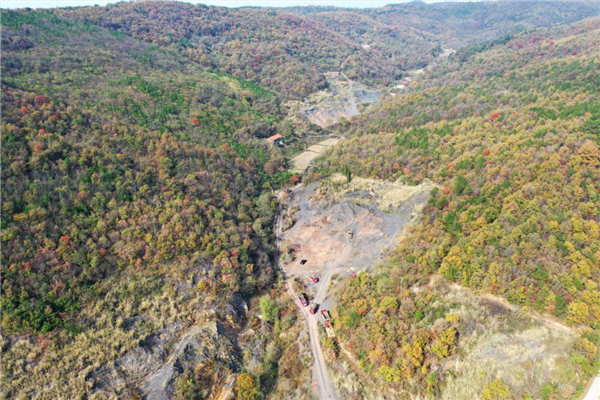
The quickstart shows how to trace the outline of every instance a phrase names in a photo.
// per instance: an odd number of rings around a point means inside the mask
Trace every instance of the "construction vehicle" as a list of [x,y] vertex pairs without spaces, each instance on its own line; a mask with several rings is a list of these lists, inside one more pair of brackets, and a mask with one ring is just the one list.
[[333,338],[335,337],[335,333],[331,322],[331,318],[329,313],[328,310],[322,310],[321,313],[324,320],[325,329],[327,333],[328,337]]

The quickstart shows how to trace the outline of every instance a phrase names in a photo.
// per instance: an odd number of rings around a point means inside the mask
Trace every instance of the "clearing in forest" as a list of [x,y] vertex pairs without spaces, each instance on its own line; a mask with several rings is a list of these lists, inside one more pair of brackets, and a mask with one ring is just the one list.
[[[282,247],[283,265],[288,276],[306,278],[312,274],[322,277],[314,301],[325,301],[327,281],[335,274],[346,276],[353,272],[367,268],[380,258],[385,249],[395,245],[395,239],[418,215],[428,198],[434,184],[428,181],[416,186],[357,178],[349,183],[342,184],[338,175],[326,180],[296,189],[285,203],[294,212],[287,216],[293,220],[286,224],[292,226],[282,234]],[[394,203],[386,198],[393,192],[399,198]],[[300,262],[307,259],[305,265]]]
[[306,150],[295,157],[290,161],[290,171],[293,173],[298,173],[302,174],[308,169],[309,165],[314,159],[323,154],[330,148],[336,144],[341,140],[337,138],[330,138],[309,147]]

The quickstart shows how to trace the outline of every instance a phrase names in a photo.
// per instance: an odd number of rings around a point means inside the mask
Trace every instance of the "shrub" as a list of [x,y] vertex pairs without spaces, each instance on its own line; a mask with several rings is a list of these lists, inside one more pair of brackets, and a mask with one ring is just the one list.
[[274,301],[267,294],[261,298],[260,303],[260,308],[263,315],[264,320],[271,323],[275,322],[279,316],[279,310]]
[[487,384],[483,390],[481,395],[483,400],[508,400],[513,398],[511,392],[510,387],[503,383],[501,379],[497,378]]

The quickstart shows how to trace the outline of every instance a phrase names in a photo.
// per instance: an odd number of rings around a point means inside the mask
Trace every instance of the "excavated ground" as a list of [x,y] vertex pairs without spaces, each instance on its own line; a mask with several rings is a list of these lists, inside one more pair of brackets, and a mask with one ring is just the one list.
[[[402,232],[417,215],[427,200],[433,185],[429,182],[416,187],[404,186],[409,195],[387,212],[379,209],[380,193],[366,190],[352,190],[353,186],[348,185],[349,192],[339,191],[333,196],[329,187],[318,182],[305,187],[296,188],[285,202],[290,207],[297,207],[298,211],[294,214],[295,224],[282,235],[284,260],[283,265],[288,277],[298,277],[307,278],[310,274],[320,277],[321,282],[316,286],[313,300],[325,307],[329,307],[331,301],[327,297],[327,284],[334,274],[344,277],[367,268],[380,258],[387,248],[391,248],[398,234]],[[401,185],[391,184],[394,190],[400,190]],[[301,260],[308,260],[305,264],[301,265]]]
[[378,101],[381,95],[380,91],[371,88],[359,82],[348,80],[340,74],[339,76],[328,76],[327,78],[329,85],[328,89],[310,95],[304,101],[303,107],[299,110],[302,115],[313,123],[322,127],[327,127],[337,122],[343,117],[347,119],[360,114],[360,110],[356,106],[372,104]]

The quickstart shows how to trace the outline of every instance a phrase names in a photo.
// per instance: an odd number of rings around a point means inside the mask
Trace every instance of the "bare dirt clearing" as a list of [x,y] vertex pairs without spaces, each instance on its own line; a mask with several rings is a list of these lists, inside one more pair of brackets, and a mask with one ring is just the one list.
[[[384,250],[394,244],[395,237],[416,217],[428,198],[430,191],[434,186],[430,181],[417,186],[406,186],[399,183],[379,182],[360,178],[347,184],[339,183],[339,177],[334,177],[321,183],[316,183],[296,189],[288,200],[288,206],[297,208],[294,225],[282,235],[283,253],[286,258],[284,267],[289,277],[298,276],[306,277],[312,273],[322,277],[314,300],[321,303],[325,298],[325,287],[333,274],[347,275],[354,271],[359,271],[369,267],[380,257]],[[393,202],[385,197],[392,191],[400,200]],[[385,212],[380,208],[379,204],[385,205]],[[306,264],[300,265],[303,259],[307,260]]]
[[377,102],[381,96],[380,92],[361,83],[349,80],[342,74],[337,75],[328,75],[327,78],[329,85],[329,89],[312,94],[305,99],[302,107],[299,112],[311,122],[322,127],[327,127],[339,121],[342,117],[347,118],[360,114],[356,104],[362,104],[367,105]]
[[[297,301],[298,293],[291,280],[298,277],[306,283],[309,275],[318,275],[321,281],[309,286],[312,302],[320,305],[320,310],[331,309],[331,299],[327,299],[331,278],[338,274],[346,277],[352,272],[367,268],[384,253],[385,248],[393,244],[396,237],[415,217],[426,201],[433,186],[430,182],[414,187],[404,186],[410,194],[403,197],[404,201],[388,208],[391,212],[381,211],[378,206],[381,194],[385,193],[388,185],[399,191],[402,186],[398,183],[370,183],[377,191],[359,191],[351,184],[342,185],[335,180],[329,179],[305,187],[297,186],[285,201],[286,205],[293,212],[294,224],[282,234],[282,221],[281,212],[277,223],[279,264],[283,270],[287,290]],[[315,362],[313,373],[318,399],[337,399],[336,389],[329,376],[320,345],[318,328],[322,318],[308,313],[308,308],[299,305],[300,311],[308,323]],[[360,181],[362,187],[368,186],[368,180]],[[361,200],[365,201],[362,205],[357,203]]]
[[336,144],[341,140],[337,138],[330,138],[309,147],[306,150],[290,160],[290,171],[294,173],[302,173],[308,168],[310,163],[316,158],[323,154],[330,148]]

